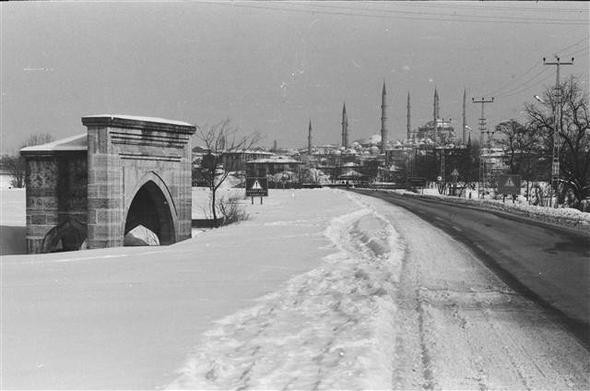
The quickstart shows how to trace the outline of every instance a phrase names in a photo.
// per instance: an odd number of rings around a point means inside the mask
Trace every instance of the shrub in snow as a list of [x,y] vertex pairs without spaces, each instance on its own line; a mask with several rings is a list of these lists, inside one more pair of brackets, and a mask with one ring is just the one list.
[[224,197],[218,200],[217,207],[219,212],[222,217],[222,224],[228,224],[246,220],[250,217],[249,216],[240,202],[243,198],[238,196],[234,196]]

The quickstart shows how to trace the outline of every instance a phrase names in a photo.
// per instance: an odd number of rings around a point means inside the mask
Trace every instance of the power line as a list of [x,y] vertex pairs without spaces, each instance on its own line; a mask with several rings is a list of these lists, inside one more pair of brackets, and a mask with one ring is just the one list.
[[494,95],[500,92],[505,88],[512,84],[512,87],[515,81],[520,79],[528,74],[534,69],[539,67],[539,64],[535,63],[529,68],[524,72],[518,76],[504,83],[499,87],[497,89],[490,92],[486,93],[486,95]]
[[[539,63],[535,62],[532,66],[514,78],[503,84],[499,87],[492,91],[487,93],[486,95],[498,95],[505,97],[513,96],[530,88],[528,84],[545,72],[546,68],[531,78],[517,85],[513,85],[516,81],[521,79],[527,75],[533,70],[541,66]],[[562,52],[568,49],[576,46],[590,38],[586,36],[573,43],[566,46],[556,51],[558,52]],[[589,46],[585,45],[585,46],[571,53],[572,55],[588,50]],[[547,77],[543,77],[539,82],[547,79]]]
[[[535,18],[514,20],[507,20],[504,18],[494,20],[486,19],[476,20],[478,19],[454,18],[445,18],[445,16],[451,17],[451,15],[432,17],[420,17],[421,13],[415,17],[396,15],[385,15],[381,13],[356,13],[333,11],[329,11],[314,9],[309,9],[287,8],[273,5],[277,3],[266,4],[258,3],[254,4],[248,3],[239,3],[205,2],[211,4],[241,8],[259,9],[269,11],[273,11],[291,12],[313,14],[336,15],[354,17],[362,17],[382,19],[394,19],[417,20],[447,22],[480,23],[538,24],[551,25],[587,25],[587,21],[577,20],[572,21],[568,20],[563,20],[541,21]],[[282,5],[292,5],[288,3],[279,3]],[[405,11],[396,13],[407,13]]]
[[[497,96],[507,97],[512,96],[525,91],[532,87],[533,85],[537,85],[548,78],[547,73],[547,69],[543,68],[542,70],[526,81],[514,87],[502,92]],[[538,80],[536,79],[545,74],[545,77]]]
[[[309,4],[309,5],[316,8],[333,9],[340,9],[367,12],[376,12],[392,14],[422,15],[426,15],[438,17],[447,17],[460,18],[465,17],[486,20],[484,19],[505,20],[523,21],[548,22],[577,22],[577,20],[567,19],[545,18],[531,17],[500,15],[490,15],[468,14],[444,13],[436,12],[399,10],[380,8],[371,8],[365,7],[363,10],[356,7],[345,6],[329,4],[313,4]],[[505,11],[511,11],[511,8],[506,8]],[[286,3],[290,5],[300,5],[298,4]],[[446,7],[444,11],[448,11]]]
[[589,51],[590,48],[587,46],[584,47],[579,49],[573,52],[569,53],[570,55],[579,54],[585,52],[585,51]]
[[[589,41],[589,37],[587,36],[563,48],[558,50],[560,52],[566,51],[567,50],[585,41]],[[583,48],[583,49],[587,49],[588,47],[586,44]]]
[[547,75],[538,81],[538,82],[533,85],[529,85],[516,91],[511,92],[500,95],[502,97],[510,97],[521,93],[531,89],[531,88],[535,87],[535,88],[542,82],[547,80],[552,75],[548,74]]
[[520,83],[515,85],[513,84],[512,86],[495,91],[496,95],[499,95],[504,96],[505,94],[509,94],[515,91],[520,89],[524,86],[528,85],[542,75],[548,71],[544,68],[540,68],[540,71],[536,73],[532,76],[528,78],[524,81]]
[[[478,2],[477,5],[473,5],[462,3],[461,4],[444,2],[444,5],[438,5],[437,2],[420,3],[416,2],[400,2],[396,5],[414,7],[443,8],[469,9],[474,10],[487,10],[495,12],[498,11],[513,11],[517,10],[522,11],[544,11],[553,13],[557,12],[570,13],[575,13],[588,12],[588,9],[558,8],[525,7],[515,6],[514,7],[512,2],[509,7],[492,5],[488,2]],[[367,2],[371,4],[375,2]],[[472,1],[471,4],[475,4]]]

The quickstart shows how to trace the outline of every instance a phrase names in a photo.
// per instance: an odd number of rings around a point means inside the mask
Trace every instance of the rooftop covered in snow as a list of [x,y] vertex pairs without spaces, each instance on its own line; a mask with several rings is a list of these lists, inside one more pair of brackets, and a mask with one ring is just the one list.
[[137,129],[157,130],[170,131],[184,133],[194,133],[196,129],[194,125],[185,122],[154,117],[111,114],[101,114],[97,115],[91,115],[82,117],[82,124],[88,127],[113,127]]
[[272,156],[268,158],[263,158],[252,160],[247,162],[247,164],[299,164],[303,164],[303,162],[294,159],[286,156]]
[[87,151],[87,135],[84,133],[54,141],[44,144],[22,148],[21,153],[25,155],[30,154],[43,154],[59,152],[64,152]]

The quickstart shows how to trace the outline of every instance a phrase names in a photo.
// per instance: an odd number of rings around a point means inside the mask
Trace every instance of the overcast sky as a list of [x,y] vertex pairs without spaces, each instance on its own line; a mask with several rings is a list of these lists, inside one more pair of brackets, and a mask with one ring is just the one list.
[[[411,94],[413,128],[431,119],[434,86],[438,88],[442,118],[452,118],[456,128],[460,128],[463,87],[468,89],[468,97],[495,96],[496,102],[485,107],[489,125],[520,116],[523,104],[555,82],[555,67],[542,65],[542,57],[575,57],[575,65],[562,67],[562,78],[572,74],[579,75],[588,91],[589,50],[589,3],[563,3],[533,2],[442,2],[362,3],[176,2],[170,3],[136,2],[37,3],[13,2],[1,3],[1,152],[12,152],[31,133],[51,133],[56,139],[85,132],[80,116],[107,113],[153,116],[185,121],[203,126],[228,118],[244,132],[258,131],[264,136],[263,145],[271,145],[275,138],[280,146],[297,147],[307,144],[307,124],[312,119],[314,144],[339,143],[342,103],[346,101],[352,140],[379,133],[381,88],[384,79],[388,90],[390,138],[397,139],[405,136],[407,92]],[[468,103],[468,123],[476,130],[480,106]]]

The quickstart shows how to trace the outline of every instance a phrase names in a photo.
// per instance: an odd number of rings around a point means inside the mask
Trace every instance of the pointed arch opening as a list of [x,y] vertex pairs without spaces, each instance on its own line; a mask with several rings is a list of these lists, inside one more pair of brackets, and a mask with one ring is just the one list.
[[160,188],[153,181],[149,180],[136,192],[128,210],[125,225],[125,234],[132,230],[140,225],[152,231],[158,237],[160,245],[167,245],[176,242],[174,221],[171,211],[171,206]]
[[85,243],[87,238],[87,231],[85,223],[81,222],[74,218],[70,218],[51,229],[45,236],[43,240],[40,252],[45,253],[67,251],[75,251],[85,247]]

